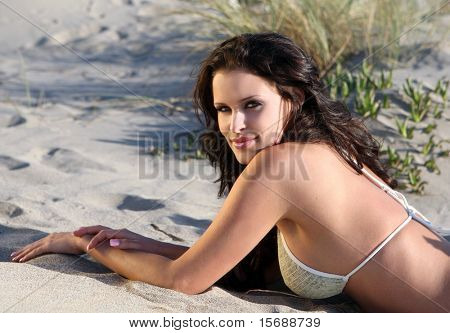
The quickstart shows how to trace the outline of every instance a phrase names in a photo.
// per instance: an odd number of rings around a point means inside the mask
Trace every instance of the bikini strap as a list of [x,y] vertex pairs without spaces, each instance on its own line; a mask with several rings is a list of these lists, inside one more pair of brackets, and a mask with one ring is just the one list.
[[[397,201],[404,207],[410,217],[411,216],[416,220],[426,226],[432,226],[431,221],[427,218],[414,207],[408,203],[407,199],[403,194],[398,191],[393,190],[391,187],[378,180],[377,178],[373,176],[362,166],[361,169],[362,173],[370,179],[384,191],[387,193]],[[356,159],[352,157],[344,151],[344,153],[352,159],[355,164],[357,164]]]
[[[409,208],[409,205],[405,197],[400,193],[392,189],[392,188],[380,181],[369,173],[364,167],[365,166],[361,166],[361,170],[363,174],[364,174],[370,179],[384,191],[392,196],[393,196],[394,199],[398,201],[407,209]],[[345,151],[344,150],[344,154],[348,156],[355,164],[358,164],[355,158],[351,156]]]
[[361,262],[358,266],[345,276],[346,281],[347,280],[361,268],[374,256],[382,249],[384,245],[388,242],[403,228],[409,223],[413,216],[409,215],[407,219],[394,230],[388,237],[371,252],[366,258],[363,262]]

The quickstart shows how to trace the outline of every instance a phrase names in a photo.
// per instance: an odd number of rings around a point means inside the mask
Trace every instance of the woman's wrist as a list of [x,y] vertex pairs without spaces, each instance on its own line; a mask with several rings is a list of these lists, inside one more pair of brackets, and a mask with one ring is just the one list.
[[158,254],[159,251],[161,246],[162,242],[156,240],[151,238],[140,235],[142,236],[141,242],[142,246],[142,250],[145,252],[153,253]]
[[86,234],[84,235],[79,237],[77,236],[72,236],[76,238],[76,242],[77,246],[80,251],[87,252],[87,246],[92,238],[94,237],[94,235]]
[[175,260],[177,259],[189,249],[189,247],[155,240],[150,238],[147,238],[145,246],[145,251],[163,256]]

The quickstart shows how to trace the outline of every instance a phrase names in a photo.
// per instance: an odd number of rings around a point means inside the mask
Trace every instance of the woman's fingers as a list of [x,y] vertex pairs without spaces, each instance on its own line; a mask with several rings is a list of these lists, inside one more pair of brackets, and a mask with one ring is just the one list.
[[37,247],[35,248],[30,250],[25,253],[21,254],[21,256],[20,257],[15,260],[18,260],[20,262],[24,262],[37,256],[43,253],[44,252],[42,248],[43,247]]
[[70,232],[54,232],[37,241],[34,242],[12,253],[12,260],[21,262],[32,258],[38,255],[48,253],[82,254],[84,252],[79,247],[78,241],[76,239]]
[[106,239],[114,237],[118,232],[119,231],[111,229],[109,230],[101,230],[97,235],[92,238],[87,246],[87,250],[89,250],[96,247],[98,244],[102,242]]
[[96,234],[101,230],[108,228],[100,225],[97,225],[93,226],[81,227],[73,232],[74,235],[77,236],[81,236],[85,234]]
[[87,246],[86,250],[88,251],[93,248],[95,248],[98,243],[105,239],[105,235],[103,231],[101,231],[91,239]]
[[22,256],[24,252],[24,250],[20,250],[15,252],[11,253],[12,259],[10,260],[15,261],[19,260]]
[[24,250],[25,249],[21,249],[17,250],[11,253],[11,257],[13,257],[13,258],[17,256],[23,252]]
[[17,250],[10,255],[14,258],[13,259],[24,254],[24,253],[29,251],[29,250],[33,248],[37,245],[39,241],[37,241],[29,244],[18,250]]
[[[87,247],[87,250],[94,248],[100,243],[107,239],[113,239],[111,238],[120,239],[120,241],[124,241],[126,239],[121,239],[121,238],[126,236],[126,229],[120,229],[118,230],[111,229],[107,230],[101,230],[97,235],[93,237]],[[115,246],[113,245],[109,244],[112,246]]]
[[12,261],[17,261],[22,262],[30,259],[35,257],[36,256],[45,252],[45,250],[43,246],[43,244],[37,243],[33,243],[20,250],[16,252],[15,251]]
[[141,250],[142,248],[142,244],[139,242],[133,240],[125,239],[117,239],[113,238],[109,240],[109,242],[111,247],[122,249],[128,249]]
[[86,234],[96,234],[102,230],[108,230],[111,228],[100,225],[96,225],[94,226],[80,227],[80,228],[74,231],[73,230],[73,235],[76,236],[82,236]]

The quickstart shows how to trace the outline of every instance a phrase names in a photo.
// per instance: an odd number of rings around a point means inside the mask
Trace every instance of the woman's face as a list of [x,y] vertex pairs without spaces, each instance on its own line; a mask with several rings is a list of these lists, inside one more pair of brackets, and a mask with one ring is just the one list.
[[[214,105],[218,113],[218,123],[220,131],[223,134],[239,162],[246,165],[256,154],[260,150],[266,147],[271,146],[280,142],[282,133],[282,127],[287,118],[288,108],[290,104],[285,102],[277,92],[275,86],[264,79],[258,76],[242,70],[234,70],[232,71],[218,71],[214,77],[212,84]],[[241,136],[243,140],[252,139],[244,143],[233,142]]]

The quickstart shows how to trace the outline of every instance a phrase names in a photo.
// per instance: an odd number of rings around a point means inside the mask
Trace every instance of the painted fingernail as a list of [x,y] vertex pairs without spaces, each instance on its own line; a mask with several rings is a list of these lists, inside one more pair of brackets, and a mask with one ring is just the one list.
[[117,239],[110,239],[110,245],[113,246],[118,246],[120,243],[121,242]]
[[22,258],[18,261],[21,262],[23,261],[23,258]]
[[11,257],[15,255],[16,253],[17,252],[12,252],[14,253],[11,253],[10,257],[11,255]]

